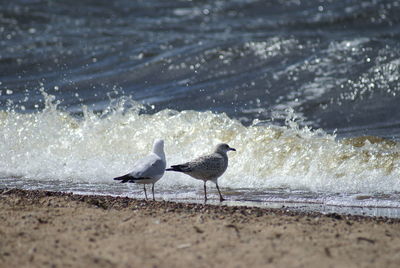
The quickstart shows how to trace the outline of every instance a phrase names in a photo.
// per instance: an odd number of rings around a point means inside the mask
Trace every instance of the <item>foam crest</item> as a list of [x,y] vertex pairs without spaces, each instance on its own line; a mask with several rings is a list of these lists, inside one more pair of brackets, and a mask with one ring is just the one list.
[[[130,101],[130,108],[126,109],[126,100],[117,101],[102,114],[96,114],[84,107],[82,117],[77,118],[67,112],[59,110],[52,96],[45,95],[47,105],[44,110],[29,114],[23,114],[12,111],[0,113],[1,136],[4,140],[0,145],[0,177],[13,177],[17,179],[71,182],[78,183],[114,183],[111,178],[129,172],[134,161],[150,152],[154,138],[164,138],[168,165],[176,164],[210,152],[218,142],[225,142],[238,150],[229,154],[230,160],[227,172],[221,178],[219,183],[225,187],[262,189],[275,188],[304,189],[313,191],[387,193],[400,191],[399,171],[400,151],[397,143],[374,137],[361,137],[338,141],[333,135],[329,135],[320,130],[312,130],[306,127],[300,127],[295,120],[288,118],[286,126],[279,126],[254,124],[248,127],[222,113],[164,110],[154,114],[140,113],[142,106]],[[182,174],[167,172],[165,176],[159,183],[160,187],[171,189],[178,186],[196,185],[200,183]]]

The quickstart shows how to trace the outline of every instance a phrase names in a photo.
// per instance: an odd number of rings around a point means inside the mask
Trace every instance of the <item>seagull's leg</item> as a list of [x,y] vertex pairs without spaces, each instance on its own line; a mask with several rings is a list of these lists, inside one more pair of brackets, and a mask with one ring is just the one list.
[[146,201],[148,198],[147,199],[147,194],[145,184],[143,184],[145,196]]
[[206,203],[207,199],[206,183],[206,181],[204,181],[204,182],[204,203]]
[[223,198],[221,193],[217,182],[216,183],[216,187],[219,193],[220,198],[220,202],[224,201],[226,199]]
[[153,201],[155,201],[154,192],[154,184],[155,186],[154,182],[152,185],[152,189]]

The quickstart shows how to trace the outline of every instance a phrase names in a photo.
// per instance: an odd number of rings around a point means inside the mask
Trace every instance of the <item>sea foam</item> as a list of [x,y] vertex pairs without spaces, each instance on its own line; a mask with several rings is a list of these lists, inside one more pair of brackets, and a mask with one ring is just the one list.
[[[141,105],[126,99],[117,100],[102,113],[95,113],[84,107],[82,116],[75,116],[66,111],[58,109],[53,97],[45,94],[46,104],[45,109],[32,113],[20,113],[12,110],[0,112],[0,135],[3,140],[0,144],[0,177],[19,180],[58,181],[66,183],[113,183],[111,178],[129,172],[135,160],[147,154],[154,139],[162,137],[165,141],[165,148],[168,165],[176,164],[210,152],[218,142],[225,142],[238,150],[230,154],[228,171],[220,178],[220,185],[233,189],[238,188],[264,189],[283,188],[339,193],[392,193],[400,191],[399,169],[400,157],[400,147],[396,142],[374,137],[357,137],[340,141],[334,136],[321,131],[299,126],[293,116],[288,116],[285,126],[255,123],[249,126],[245,126],[223,113],[163,110],[153,114],[144,113]],[[197,181],[193,180],[182,174],[166,173],[163,179],[158,183],[159,187],[170,190],[175,187],[197,185]],[[132,104],[125,109],[127,100]]]

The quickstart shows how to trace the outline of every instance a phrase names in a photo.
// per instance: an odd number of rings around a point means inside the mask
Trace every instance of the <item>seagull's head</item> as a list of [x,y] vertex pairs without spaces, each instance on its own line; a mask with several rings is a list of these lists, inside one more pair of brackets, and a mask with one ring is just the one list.
[[216,146],[215,152],[222,153],[227,153],[229,151],[236,151],[236,149],[230,147],[228,144],[224,143],[221,143]]
[[153,152],[158,155],[160,156],[164,155],[164,140],[160,139],[156,139],[153,144]]

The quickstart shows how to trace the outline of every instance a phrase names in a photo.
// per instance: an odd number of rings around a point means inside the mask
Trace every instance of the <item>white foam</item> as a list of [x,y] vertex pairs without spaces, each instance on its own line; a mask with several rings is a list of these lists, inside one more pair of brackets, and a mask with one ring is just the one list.
[[[139,113],[137,107],[125,111],[118,105],[109,108],[107,115],[98,115],[86,110],[82,119],[76,119],[66,112],[58,110],[56,105],[49,98],[46,109],[40,112],[29,114],[22,114],[14,112],[0,112],[0,135],[4,140],[0,145],[0,177],[15,177],[25,179],[50,181],[54,180],[78,183],[113,183],[112,178],[129,171],[136,159],[142,157],[151,149],[152,141],[157,138],[165,138],[165,149],[168,165],[179,163],[210,152],[218,142],[225,142],[238,150],[230,154],[229,168],[219,181],[224,187],[262,189],[278,187],[316,191],[337,192],[392,193],[400,190],[399,170],[400,156],[399,146],[395,143],[388,146],[383,143],[366,143],[360,147],[338,141],[334,137],[323,132],[299,127],[295,122],[288,120],[288,127],[264,126],[251,126],[247,127],[223,114],[207,112],[164,110],[152,115]],[[182,174],[166,173],[163,179],[159,180],[158,187],[168,189],[181,185],[186,186],[196,185],[200,183]]]

